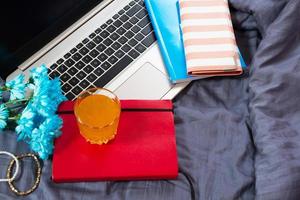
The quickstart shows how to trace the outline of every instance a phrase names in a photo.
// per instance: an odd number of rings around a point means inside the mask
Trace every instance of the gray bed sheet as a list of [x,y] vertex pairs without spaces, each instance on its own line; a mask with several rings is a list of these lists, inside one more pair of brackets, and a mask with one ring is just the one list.
[[[136,200],[181,200],[200,199],[204,200],[235,199],[300,199],[300,82],[300,26],[300,0],[231,0],[233,22],[239,46],[249,66],[249,70],[241,77],[210,78],[193,82],[174,100],[175,108],[176,137],[180,172],[177,180],[143,181],[127,181],[56,184],[51,181],[51,159],[43,163],[41,183],[35,192],[21,199],[77,199]],[[16,138],[14,132],[6,132],[0,135],[0,148],[17,154],[29,151],[24,143],[16,143]],[[31,160],[24,160],[22,177],[17,184],[20,188],[24,189],[32,183],[34,174]],[[9,189],[6,183],[0,183],[0,199],[13,199],[17,198]],[[0,159],[0,175],[4,176],[8,161],[3,155]]]

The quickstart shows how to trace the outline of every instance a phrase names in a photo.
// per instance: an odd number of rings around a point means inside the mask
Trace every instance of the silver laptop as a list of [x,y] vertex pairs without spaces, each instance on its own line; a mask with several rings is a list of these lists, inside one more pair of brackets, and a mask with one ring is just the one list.
[[[0,8],[2,26],[0,36],[0,56],[1,76],[9,80],[21,73],[28,75],[31,68],[45,64],[49,69],[49,78],[60,77],[62,84],[62,90],[69,100],[75,99],[81,91],[93,87],[104,87],[116,93],[120,99],[172,99],[189,83],[171,84],[164,66],[147,12],[143,0],[88,0],[40,1],[36,0],[24,1],[12,0]],[[15,70],[9,74],[2,73],[12,71]]]

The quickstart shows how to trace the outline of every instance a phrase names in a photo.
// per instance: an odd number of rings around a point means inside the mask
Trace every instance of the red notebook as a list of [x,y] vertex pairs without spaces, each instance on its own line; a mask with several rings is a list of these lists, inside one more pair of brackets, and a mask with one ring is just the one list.
[[174,122],[172,108],[172,102],[167,100],[122,100],[121,105],[122,109],[117,134],[114,140],[105,145],[95,145],[86,142],[79,132],[73,110],[73,102],[64,102],[60,107],[58,111],[63,120],[64,124],[62,130],[62,134],[55,142],[55,146],[53,158],[52,175],[53,181],[58,182],[98,181],[103,180],[135,180],[158,179],[173,179],[177,177],[178,173],[178,165],[176,147]]

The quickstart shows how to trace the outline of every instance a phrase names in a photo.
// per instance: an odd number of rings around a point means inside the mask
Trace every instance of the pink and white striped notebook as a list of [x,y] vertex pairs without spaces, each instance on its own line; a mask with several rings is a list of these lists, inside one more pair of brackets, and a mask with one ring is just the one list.
[[214,75],[218,76],[231,75],[238,75],[242,73],[242,70],[237,46],[231,20],[229,8],[227,0],[179,0],[180,15],[183,40],[185,51],[186,61],[188,74],[193,75]]

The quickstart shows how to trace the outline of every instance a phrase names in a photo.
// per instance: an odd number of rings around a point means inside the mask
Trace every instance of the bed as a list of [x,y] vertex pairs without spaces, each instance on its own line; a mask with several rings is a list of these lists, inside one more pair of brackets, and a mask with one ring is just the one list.
[[[300,17],[300,0],[230,0],[233,22],[239,48],[249,66],[247,71],[241,76],[212,78],[194,81],[174,99],[177,148],[179,163],[179,177],[175,180],[143,181],[114,181],[86,183],[72,183],[56,184],[51,181],[52,164],[50,159],[43,162],[41,182],[37,190],[23,199],[86,199],[127,200],[188,200],[201,199],[205,200],[214,199],[300,199],[300,83]],[[27,145],[21,142],[17,143],[15,133],[7,132],[0,134],[0,148],[17,154],[29,152]],[[33,168],[34,163],[29,160],[25,160],[21,179],[17,185],[22,189],[26,189],[32,182],[35,175]],[[17,199],[5,183],[0,183],[0,199]],[[0,177],[4,176],[8,161],[6,157],[0,156]]]

